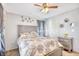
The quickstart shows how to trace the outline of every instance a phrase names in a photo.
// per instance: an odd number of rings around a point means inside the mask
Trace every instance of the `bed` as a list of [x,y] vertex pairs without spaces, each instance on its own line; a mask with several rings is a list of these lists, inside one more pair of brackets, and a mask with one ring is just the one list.
[[[32,30],[28,31],[30,30],[27,31],[23,30],[21,25],[20,27],[19,25],[19,31],[20,29],[19,34],[20,34],[18,40],[17,41],[19,49],[20,56],[62,56],[62,46],[55,38],[43,37],[39,37],[35,31],[34,32],[35,27],[34,26],[34,30],[31,26],[30,29],[32,28]],[[25,25],[25,27],[26,27],[26,26]],[[28,28],[29,30],[29,27]],[[21,29],[22,29],[22,30],[21,31]]]

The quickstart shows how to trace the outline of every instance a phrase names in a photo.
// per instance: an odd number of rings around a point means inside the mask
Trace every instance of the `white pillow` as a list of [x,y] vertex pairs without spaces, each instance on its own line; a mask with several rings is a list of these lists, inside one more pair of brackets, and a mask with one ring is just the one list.
[[30,33],[28,32],[24,33],[21,33],[20,36],[22,39],[30,38]]
[[30,32],[31,39],[32,38],[34,38],[38,36],[36,32],[34,31]]

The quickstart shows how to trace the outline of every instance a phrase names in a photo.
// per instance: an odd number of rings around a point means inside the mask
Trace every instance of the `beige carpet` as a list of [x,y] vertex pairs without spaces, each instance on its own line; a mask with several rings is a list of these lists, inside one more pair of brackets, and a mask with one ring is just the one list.
[[[16,50],[10,51],[6,53],[6,56],[19,56],[19,53],[18,49]],[[79,56],[79,53],[70,52],[66,51],[63,50],[62,54],[63,52],[63,56]]]

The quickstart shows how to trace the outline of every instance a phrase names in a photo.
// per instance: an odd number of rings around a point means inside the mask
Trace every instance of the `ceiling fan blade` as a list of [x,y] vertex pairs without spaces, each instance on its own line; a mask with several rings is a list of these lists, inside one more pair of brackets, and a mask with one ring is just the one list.
[[33,4],[36,6],[42,7],[40,6],[42,5],[37,4]]
[[48,6],[48,8],[58,8],[58,6]]

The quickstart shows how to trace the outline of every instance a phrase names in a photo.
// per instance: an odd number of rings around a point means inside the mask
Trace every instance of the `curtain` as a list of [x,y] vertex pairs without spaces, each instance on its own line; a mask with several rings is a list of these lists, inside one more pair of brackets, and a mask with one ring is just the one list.
[[3,29],[3,8],[1,2],[0,5],[0,56],[6,55],[5,54],[4,40]]
[[3,38],[4,40],[2,33],[0,33],[0,56],[6,55],[5,54],[5,50],[4,42]]
[[38,24],[37,31],[40,37],[44,37],[45,35],[45,21],[38,20],[37,22]]

